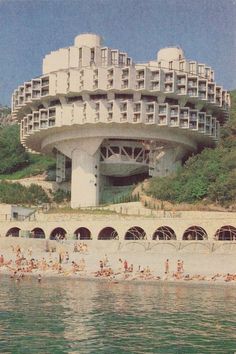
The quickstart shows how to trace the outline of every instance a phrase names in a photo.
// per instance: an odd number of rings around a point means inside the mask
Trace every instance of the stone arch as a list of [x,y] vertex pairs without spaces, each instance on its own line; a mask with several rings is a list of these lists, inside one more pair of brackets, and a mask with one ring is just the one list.
[[57,228],[54,228],[50,234],[50,239],[53,240],[57,240],[55,239],[61,240],[65,239],[67,233],[65,229],[60,227],[55,227]]
[[230,225],[226,225],[224,226],[223,226],[219,229],[216,231],[215,236],[214,236],[216,240],[223,241],[231,241],[236,240],[236,227],[234,227]]
[[13,227],[9,229],[6,234],[6,237],[10,236],[15,237],[19,237],[19,236],[21,229],[17,227]]
[[79,228],[75,230],[74,234],[77,240],[91,240],[91,232],[88,228],[84,227],[79,227]]
[[118,236],[118,235],[117,231],[114,228],[110,227],[106,227],[104,228],[99,232],[98,236],[98,240],[112,240],[120,238]]
[[190,240],[188,241],[195,240],[204,240],[208,239],[208,236],[206,232],[202,227],[198,226],[192,226],[185,230],[185,231],[183,235],[183,240]]
[[157,229],[156,230],[153,235],[152,239],[155,240],[176,240],[176,235],[173,229],[167,226],[162,226]]
[[44,239],[45,237],[45,233],[43,229],[38,227],[34,228],[33,230],[31,230],[30,234],[30,238],[37,238]]
[[146,234],[144,230],[140,227],[136,226],[132,226],[126,233],[125,236],[125,240],[142,240],[146,239]]

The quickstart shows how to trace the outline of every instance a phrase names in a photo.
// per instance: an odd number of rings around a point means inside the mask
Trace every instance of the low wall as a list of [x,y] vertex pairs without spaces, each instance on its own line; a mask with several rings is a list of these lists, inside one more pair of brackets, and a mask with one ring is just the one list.
[[[236,255],[236,241],[156,241],[132,241],[124,240],[126,241],[110,240],[105,241],[103,240],[88,240],[83,242],[87,244],[89,253],[92,254],[122,254],[135,255],[136,258],[138,255],[142,256],[143,254],[152,256],[157,254],[160,255],[174,255],[178,254],[180,257],[185,254],[203,254],[207,255],[228,254]],[[73,253],[75,242],[79,243],[81,241],[70,240],[62,241],[58,241],[42,239],[37,239],[17,237],[8,237],[4,238],[0,238],[0,250],[9,251],[16,247],[18,245],[25,250],[31,248],[38,252],[45,252],[52,248],[56,253],[63,249]]]
[[206,235],[205,240],[214,241],[217,230],[226,226],[230,226],[236,229],[236,213],[204,212],[183,212],[180,217],[176,218],[170,217],[161,217],[153,216],[148,217],[131,215],[127,216],[114,214],[115,215],[86,215],[74,214],[70,215],[62,214],[40,214],[40,219],[24,221],[0,221],[0,235],[5,238],[8,231],[13,228],[19,228],[23,234],[27,235],[31,231],[36,228],[41,228],[45,234],[45,238],[49,239],[52,232],[59,227],[64,229],[68,239],[72,239],[75,232],[79,227],[84,227],[90,230],[92,239],[97,241],[100,231],[107,227],[111,227],[115,229],[118,235],[119,241],[123,241],[128,230],[133,227],[138,227],[144,230],[146,240],[151,241],[156,230],[161,227],[167,227],[173,230],[174,237],[177,241],[181,241],[185,232],[188,228],[195,227],[202,228]]

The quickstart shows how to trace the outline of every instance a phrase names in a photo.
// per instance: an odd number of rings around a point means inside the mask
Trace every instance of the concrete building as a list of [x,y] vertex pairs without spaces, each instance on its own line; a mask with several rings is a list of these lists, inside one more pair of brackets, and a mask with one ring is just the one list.
[[111,190],[116,186],[123,186],[143,179],[148,176],[165,176],[175,171],[185,157],[205,146],[214,146],[218,139],[220,126],[227,120],[230,103],[230,94],[215,82],[213,69],[207,65],[186,59],[183,50],[177,47],[160,49],[156,59],[144,64],[134,64],[131,58],[125,52],[103,46],[101,37],[94,34],[82,34],[75,38],[74,46],[57,50],[47,55],[43,61],[43,75],[24,83],[14,91],[12,102],[13,117],[21,123],[21,142],[32,151],[57,154],[57,183],[63,182],[66,178],[67,171],[71,169],[71,207],[97,206],[106,187]]
[[7,220],[14,221],[18,220],[21,221],[26,220],[30,218],[30,216],[34,214],[35,210],[36,209],[21,206],[17,205],[6,204],[0,203],[0,221],[9,221]]

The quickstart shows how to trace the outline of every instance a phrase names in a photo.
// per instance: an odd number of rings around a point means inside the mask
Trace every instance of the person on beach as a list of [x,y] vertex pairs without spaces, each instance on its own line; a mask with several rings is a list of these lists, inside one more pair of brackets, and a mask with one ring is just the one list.
[[105,253],[105,256],[103,260],[103,263],[106,268],[109,263],[109,261],[107,256]]
[[40,281],[41,283],[42,278],[41,274],[39,274],[37,279],[39,283]]
[[179,274],[181,271],[181,262],[179,259],[177,262],[177,273]]
[[166,259],[165,264],[165,274],[168,274],[169,272],[169,259]]
[[0,257],[0,266],[4,265],[4,256],[2,254]]
[[69,254],[66,250],[65,257],[65,263],[68,263],[69,261]]
[[125,260],[123,266],[124,264],[124,271],[127,272],[128,270],[128,264],[127,260]]
[[84,253],[86,253],[88,251],[88,247],[86,243],[83,242],[82,246],[83,252]]
[[75,241],[74,246],[73,252],[78,252],[78,246],[76,242]]
[[182,261],[184,260],[180,261],[180,272],[183,273],[184,273],[184,261]]
[[131,264],[128,269],[128,272],[131,272],[132,274],[133,270],[133,264]]

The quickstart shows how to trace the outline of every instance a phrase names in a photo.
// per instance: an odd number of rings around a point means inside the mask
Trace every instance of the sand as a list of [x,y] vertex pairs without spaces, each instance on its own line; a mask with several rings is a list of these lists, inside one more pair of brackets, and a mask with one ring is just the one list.
[[[198,254],[194,253],[178,254],[153,254],[146,252],[137,252],[133,253],[127,252],[117,252],[105,254],[104,249],[98,250],[91,250],[88,246],[88,251],[78,252],[74,252],[68,245],[57,242],[57,251],[52,253],[42,250],[34,248],[25,249],[21,248],[21,252],[18,256],[23,257],[28,261],[32,258],[40,262],[44,259],[48,265],[58,264],[60,256],[62,259],[68,249],[69,260],[63,259],[61,263],[61,270],[48,268],[44,271],[41,264],[38,269],[34,269],[30,272],[22,272],[25,261],[17,266],[15,262],[17,258],[16,253],[16,246],[12,249],[11,247],[0,251],[4,258],[4,264],[0,266],[0,273],[12,275],[17,268],[21,268],[14,277],[19,277],[22,273],[26,276],[31,275],[37,276],[40,274],[42,278],[47,277],[76,278],[85,280],[103,280],[115,282],[131,281],[134,282],[154,282],[163,281],[167,282],[202,283],[227,284],[236,285],[236,276],[226,276],[228,273],[236,275],[236,264],[235,255],[223,254]],[[78,264],[85,263],[85,269],[74,272],[75,268],[73,267],[72,262]],[[177,266],[178,260],[183,261],[183,270],[177,273]],[[133,264],[133,272],[124,270],[124,262],[126,259],[129,269]],[[169,260],[169,272],[165,275],[165,264],[167,257]],[[100,268],[100,260],[104,263],[102,275],[99,274]],[[11,259],[12,263],[7,265]]]

